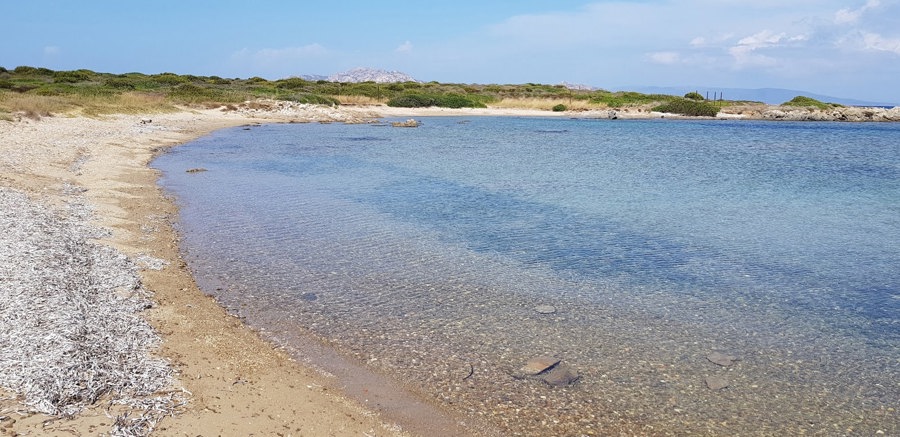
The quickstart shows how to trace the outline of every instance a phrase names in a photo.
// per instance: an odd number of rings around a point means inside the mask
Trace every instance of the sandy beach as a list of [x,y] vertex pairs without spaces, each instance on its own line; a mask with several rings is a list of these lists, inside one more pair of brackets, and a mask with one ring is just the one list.
[[[244,111],[188,110],[173,113],[92,118],[59,116],[0,123],[0,192],[9,210],[3,212],[21,233],[7,232],[2,246],[4,261],[0,266],[3,301],[22,303],[1,308],[6,329],[22,320],[67,320],[51,302],[38,302],[40,293],[22,292],[31,289],[53,289],[55,281],[65,282],[65,271],[76,275],[97,272],[99,252],[120,263],[108,267],[127,276],[130,265],[138,278],[125,288],[146,293],[149,304],[138,314],[130,308],[81,311],[117,315],[126,325],[133,312],[153,328],[134,335],[162,337],[160,342],[150,338],[138,354],[138,367],[161,357],[170,369],[160,369],[155,378],[171,378],[154,394],[116,393],[117,385],[96,388],[98,399],[88,400],[81,381],[51,381],[40,387],[21,378],[70,378],[52,370],[28,369],[24,352],[7,336],[1,360],[7,387],[18,381],[27,393],[0,392],[0,435],[129,435],[129,428],[120,426],[144,415],[148,418],[131,429],[139,435],[153,428],[153,435],[405,435],[398,425],[338,393],[338,381],[299,363],[263,340],[198,289],[179,257],[177,237],[171,227],[178,210],[156,185],[157,174],[146,165],[156,154],[219,128],[259,122],[358,121],[373,115],[364,111],[298,106],[289,108]],[[41,260],[41,253],[66,252],[72,245],[82,248],[86,264],[96,266],[79,273]],[[23,335],[34,335],[39,349],[52,345],[53,324],[35,322]],[[90,281],[98,291],[113,295],[107,305],[121,304],[122,284],[102,277]],[[67,384],[78,387],[67,404],[46,385],[65,391]],[[35,367],[48,366],[44,350],[29,351]],[[139,406],[161,393],[170,399],[147,408]],[[82,328],[100,339],[106,326],[94,328],[95,321]],[[51,247],[60,235],[75,243],[56,249]],[[56,357],[63,369],[74,366],[72,356]],[[78,339],[66,338],[64,344],[78,352]],[[139,402],[116,406],[137,396]],[[15,330],[3,330],[3,335],[18,335]],[[71,307],[70,301],[55,305]],[[130,366],[118,370],[135,372]]]

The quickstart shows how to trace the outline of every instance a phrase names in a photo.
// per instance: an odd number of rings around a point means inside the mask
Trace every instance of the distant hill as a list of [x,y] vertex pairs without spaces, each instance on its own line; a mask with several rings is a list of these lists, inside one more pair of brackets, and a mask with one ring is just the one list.
[[813,98],[820,101],[851,106],[896,106],[887,102],[876,102],[822,95],[798,90],[771,88],[752,89],[736,88],[714,88],[694,86],[670,87],[634,86],[621,88],[625,91],[633,91],[651,94],[665,94],[681,96],[695,90],[705,97],[708,93],[711,100],[714,93],[723,93],[724,99],[731,100],[738,100],[757,101],[769,104],[780,104],[788,101],[797,96],[804,96]]
[[322,75],[299,75],[301,76],[296,76],[298,77],[305,80],[315,82],[321,80],[328,80],[328,76]]
[[421,82],[404,73],[397,71],[390,71],[368,68],[355,68],[348,71],[334,74],[328,77],[327,80],[333,82],[354,83],[372,81],[370,82],[383,83],[410,82]]

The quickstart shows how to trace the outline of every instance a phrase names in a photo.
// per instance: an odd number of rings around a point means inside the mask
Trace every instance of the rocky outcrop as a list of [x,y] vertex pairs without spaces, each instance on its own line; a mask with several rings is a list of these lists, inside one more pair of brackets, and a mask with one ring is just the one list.
[[760,119],[795,121],[844,121],[853,122],[900,121],[900,108],[896,107],[891,109],[866,107],[841,107],[824,110],[813,108],[797,108],[785,106],[767,108],[758,115]]

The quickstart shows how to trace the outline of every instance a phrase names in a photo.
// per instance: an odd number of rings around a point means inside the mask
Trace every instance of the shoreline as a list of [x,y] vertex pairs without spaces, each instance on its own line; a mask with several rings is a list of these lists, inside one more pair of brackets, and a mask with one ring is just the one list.
[[[0,147],[0,188],[25,193],[36,208],[53,208],[53,214],[63,215],[71,202],[83,202],[90,210],[86,224],[107,231],[96,243],[113,249],[133,260],[151,260],[152,267],[138,262],[140,283],[152,293],[153,307],[138,314],[163,338],[160,346],[151,353],[168,361],[176,374],[175,389],[184,389],[189,403],[175,410],[176,416],[161,419],[153,435],[289,435],[408,435],[396,424],[336,390],[341,382],[301,363],[226,312],[214,299],[200,291],[180,257],[177,235],[171,227],[178,210],[174,202],[156,184],[159,173],[148,166],[155,155],[219,129],[253,123],[307,121],[363,122],[369,114],[303,105],[290,113],[246,114],[207,110],[188,110],[165,114],[108,116],[100,119],[52,117],[36,121],[0,122],[0,132],[5,140]],[[70,419],[37,413],[22,403],[23,397],[0,390],[0,434],[91,435],[109,432],[115,420],[107,415],[108,394]]]
[[[111,247],[133,259],[160,260],[164,263],[145,263],[138,274],[145,288],[153,292],[154,306],[140,314],[162,336],[162,344],[155,353],[171,362],[178,376],[177,384],[190,393],[188,405],[160,422],[154,435],[302,434],[307,435],[407,435],[399,426],[336,389],[342,384],[270,343],[236,317],[229,315],[214,299],[200,291],[180,255],[177,235],[171,226],[177,215],[177,205],[157,184],[158,172],[148,166],[156,155],[219,129],[257,123],[328,122],[364,123],[382,117],[475,116],[554,116],[586,118],[611,118],[606,110],[595,114],[503,109],[470,109],[359,107],[332,108],[284,103],[253,109],[225,112],[218,109],[200,110],[190,109],[168,114],[118,115],[97,119],[52,117],[38,121],[0,122],[0,133],[5,140],[0,146],[0,187],[25,192],[34,201],[60,208],[77,198],[92,208],[90,224],[110,231],[109,235],[98,240],[101,245]],[[108,432],[111,423],[102,400],[70,420],[38,414],[18,414],[23,408],[0,390],[0,433],[56,435],[91,435]],[[656,118],[650,113],[634,113],[631,118]]]

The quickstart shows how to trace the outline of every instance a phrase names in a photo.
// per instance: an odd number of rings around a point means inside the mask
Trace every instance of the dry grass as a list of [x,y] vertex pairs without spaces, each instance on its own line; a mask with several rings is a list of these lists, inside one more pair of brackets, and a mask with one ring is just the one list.
[[8,92],[0,92],[0,114],[6,113],[9,119],[24,117],[34,119],[55,115],[76,115],[95,116],[107,114],[129,114],[171,112],[177,109],[168,102],[164,96],[146,93],[130,92],[108,96],[89,96],[71,95],[49,96]]
[[387,99],[380,99],[366,96],[356,95],[337,95],[331,96],[338,100],[342,105],[377,105],[386,104]]
[[491,103],[491,107],[501,108],[530,109],[545,110],[550,111],[555,105],[562,104],[566,106],[568,110],[573,111],[603,109],[605,105],[592,104],[585,100],[565,99],[533,98],[505,98],[499,101]]

